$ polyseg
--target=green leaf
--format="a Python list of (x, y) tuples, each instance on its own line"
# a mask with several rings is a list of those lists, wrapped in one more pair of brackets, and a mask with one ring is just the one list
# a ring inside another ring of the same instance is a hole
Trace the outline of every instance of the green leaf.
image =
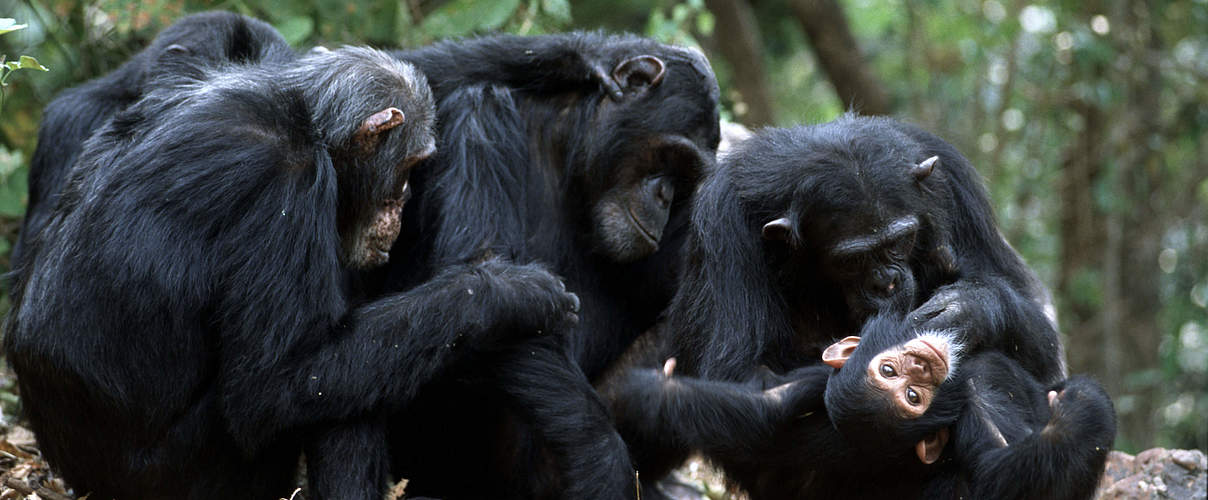
[(49, 69), (39, 63), (35, 58), (28, 56), (23, 55), (19, 57), (18, 67), (22, 69), (33, 69), (41, 71), (49, 71)]
[(571, 9), (568, 0), (542, 0), (542, 10), (552, 18), (560, 22), (569, 22), (572, 20)]
[(19, 25), (15, 23), (15, 19), (11, 18), (0, 18), (0, 34), (3, 34), (23, 29), (28, 26), (25, 24), (21, 24)]
[(696, 17), (696, 27), (698, 32), (703, 35), (708, 36), (712, 35), (715, 27), (715, 18), (711, 12), (707, 11), (701, 11)]
[(292, 45), (298, 45), (309, 37), (314, 32), (314, 20), (307, 16), (293, 16), (279, 23), (275, 26), (288, 43)]
[(433, 37), (461, 36), (478, 31), (486, 31), (498, 29), (509, 19), (520, 5), (520, 0), (454, 0), (442, 6), (423, 20), (422, 29)]

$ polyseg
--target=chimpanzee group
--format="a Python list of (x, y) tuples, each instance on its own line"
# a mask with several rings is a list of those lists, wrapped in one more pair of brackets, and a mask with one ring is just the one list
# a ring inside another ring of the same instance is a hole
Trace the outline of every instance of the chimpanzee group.
[(1092, 494), (1115, 435), (1115, 417), (1108, 395), (1090, 378), (1068, 378), (1046, 291), (999, 234), (975, 169), (955, 148), (925, 131), (887, 119), (846, 115), (829, 124), (761, 131), (718, 159), (720, 90), (703, 54), (630, 35), (487, 36), (392, 52), (353, 47), (295, 52), (270, 25), (233, 13), (203, 13), (183, 18), (113, 73), (64, 92), (47, 107), (31, 167), (29, 207), (8, 279), (14, 305), (4, 325), (4, 350), (17, 376), (25, 413), (47, 460), (77, 492), (95, 499), (289, 497), (304, 456), (308, 498), (377, 499), (392, 481), (406, 477), (408, 497), (563, 499), (662, 498), (663, 478), (693, 452), (704, 455), (753, 498), (875, 497), (1084, 498)]

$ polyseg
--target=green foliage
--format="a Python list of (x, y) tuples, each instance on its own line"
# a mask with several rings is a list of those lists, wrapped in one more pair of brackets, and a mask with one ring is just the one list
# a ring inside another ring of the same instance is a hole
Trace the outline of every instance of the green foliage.
[[(7, 54), (0, 54), (0, 87), (6, 87), (9, 77), (15, 72), (22, 69), (28, 69), (40, 71), (49, 71), (49, 69), (39, 63), (35, 58), (24, 55), (20, 56), (18, 61), (7, 61)], [(0, 18), (0, 35), (6, 34), (18, 30), (24, 29), (28, 26), (24, 24), (17, 25), (15, 19), (9, 18)], [(3, 94), (0, 94), (0, 112), (3, 108)], [(0, 92), (4, 91), (0, 88)]]
[(693, 33), (703, 36), (711, 36), (715, 21), (712, 14), (705, 8), (703, 0), (689, 0), (682, 2), (671, 2), (669, 6), (665, 5), (652, 10), (647, 21), (645, 32), (648, 36), (665, 43), (692, 46), (700, 46)]

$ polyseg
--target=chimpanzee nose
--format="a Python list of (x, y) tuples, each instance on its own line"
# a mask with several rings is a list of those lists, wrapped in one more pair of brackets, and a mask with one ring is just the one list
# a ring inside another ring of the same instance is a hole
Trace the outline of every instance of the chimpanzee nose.
[(909, 356), (909, 364), (907, 367), (907, 371), (912, 374), (919, 375), (929, 375), (931, 367), (930, 363), (924, 359), (916, 356)]
[(879, 268), (872, 273), (873, 284), (872, 282), (873, 289), (889, 294), (893, 293), (900, 285), (901, 281), (901, 273), (894, 269), (886, 268)]

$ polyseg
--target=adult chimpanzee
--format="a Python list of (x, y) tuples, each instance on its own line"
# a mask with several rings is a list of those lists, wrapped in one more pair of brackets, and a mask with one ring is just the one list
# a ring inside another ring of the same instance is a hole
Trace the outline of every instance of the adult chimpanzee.
[[(17, 374), (25, 409), (46, 457), (76, 489), (99, 498), (273, 498), (289, 494), (304, 436), (314, 431), (362, 421), (409, 401), (422, 384), (459, 358), (542, 331), (559, 332), (570, 326), (576, 301), (552, 275), (540, 268), (489, 261), (450, 269), (411, 291), (355, 305), (347, 270), (381, 265), (398, 232), (410, 168), (432, 150), (433, 101), (422, 74), (384, 53), (352, 48), (310, 55), (291, 63), (207, 68), (186, 63), (165, 72), (152, 91), (121, 112), (87, 141), (44, 230), (28, 255), (32, 263), (15, 278), (13, 310), (6, 325), (5, 350)], [(365, 463), (384, 462), (384, 444), (359, 456)], [(370, 498), (381, 490), (347, 495)]]
[[(1114, 438), (1115, 422), (1110, 400), (1100, 386), (1088, 378), (1076, 377), (1051, 385), (1042, 384), (1016, 361), (990, 349), (966, 358), (954, 372), (949, 372), (926, 413), (913, 419), (895, 418), (891, 412), (881, 415), (890, 426), (859, 429), (846, 433), (836, 428), (845, 400), (828, 397), (822, 405), (824, 389), (844, 375), (823, 364), (807, 365), (776, 379), (787, 382), (761, 391), (761, 377), (749, 383), (704, 380), (647, 369), (630, 369), (611, 388), (627, 395), (619, 400), (618, 425), (630, 435), (664, 447), (696, 450), (723, 469), (730, 480), (758, 499), (824, 498), (936, 498), (1071, 499), (1088, 498), (1093, 492)], [(865, 348), (904, 344), (919, 338), (907, 322), (894, 313), (874, 316), (863, 327), (864, 344), (847, 365), (865, 371), (861, 358), (872, 358)], [(830, 361), (841, 366), (850, 354), (842, 345)], [(862, 399), (864, 394), (844, 394)]]
[[(855, 333), (869, 315), (881, 310), (910, 311), (924, 329), (977, 328), (976, 335), (1011, 343), (1010, 355), (1043, 384), (1064, 380), (1064, 362), (1055, 329), (1043, 311), (1048, 294), (997, 231), (986, 195), (971, 164), (950, 145), (924, 130), (887, 119), (846, 115), (826, 125), (764, 130), (736, 146), (702, 183), (694, 205), (682, 280), (653, 351), (641, 364), (676, 356), (684, 373), (710, 379), (734, 381), (749, 379), (762, 366), (777, 374), (818, 362), (824, 348), (837, 337)], [(633, 445), (643, 477), (659, 477), (685, 457), (683, 453)]]
[[(633, 472), (627, 453), (592, 382), (638, 334), (650, 326), (673, 293), (679, 243), (689, 202), (700, 174), (711, 167), (719, 139), (718, 88), (710, 66), (699, 52), (663, 45), (633, 36), (578, 33), (535, 37), (498, 36), (436, 45), (395, 54), (426, 72), (437, 100), (439, 152), (416, 171), (416, 199), (405, 213), (404, 233), (392, 252), (391, 289), (407, 289), (446, 267), (497, 255), (517, 263), (540, 262), (551, 266), (582, 299), (581, 321), (573, 335), (534, 339), (475, 365), (463, 365), (424, 391), (421, 402), (394, 423), (393, 443), (398, 474), (409, 479), (408, 493), (454, 498), (621, 498), (634, 495)], [(474, 471), (474, 480), (466, 480), (465, 471)]]
[[(1012, 341), (1012, 355), (1045, 384), (1064, 378), (1064, 360), (1054, 327), (1045, 312), (1049, 294), (998, 232), (987, 196), (973, 167), (954, 147), (922, 129), (883, 118), (846, 115), (828, 124), (762, 131), (736, 147), (716, 173), (703, 182), (693, 214), (683, 285), (669, 314), (674, 331), (674, 353), (686, 373), (721, 379), (740, 380), (761, 364), (779, 372), (816, 361), (833, 338), (854, 332), (869, 314), (886, 308), (911, 310), (921, 327), (934, 330), (977, 326), (980, 335)], [(955, 282), (960, 287), (940, 289)]]
[(147, 47), (111, 73), (60, 93), (44, 110), (37, 146), (30, 163), (28, 207), (19, 237), (10, 257), (15, 269), (25, 261), (26, 247), (46, 223), (69, 171), (79, 154), (85, 140), (118, 112), (148, 92), (157, 74), (173, 66), (165, 63), (192, 60), (200, 64), (222, 62), (249, 63), (292, 60), (296, 57), (292, 49), (276, 30), (266, 23), (234, 13), (210, 12), (186, 16), (162, 31)]

